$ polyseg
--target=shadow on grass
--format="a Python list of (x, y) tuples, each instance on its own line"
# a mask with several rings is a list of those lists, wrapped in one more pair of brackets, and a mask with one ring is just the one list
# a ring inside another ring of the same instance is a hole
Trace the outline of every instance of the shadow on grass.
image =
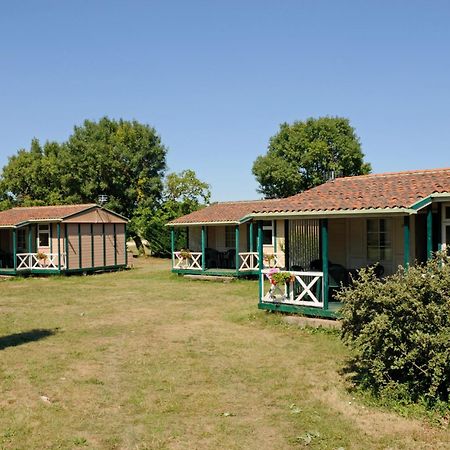
[(0, 351), (5, 349), (9, 347), (12, 347), (44, 339), (57, 333), (58, 329), (35, 329), (28, 331), (9, 335), (0, 337)]

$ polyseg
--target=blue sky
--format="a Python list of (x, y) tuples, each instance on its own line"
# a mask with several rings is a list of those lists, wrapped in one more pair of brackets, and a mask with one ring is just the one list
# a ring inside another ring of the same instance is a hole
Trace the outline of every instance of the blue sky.
[(32, 138), (61, 141), (67, 138), (75, 124), (106, 115), (115, 118), (136, 119), (154, 126), (168, 148), (169, 171), (193, 168), (200, 178), (211, 184), (214, 200), (259, 198), (251, 168), (256, 157), (266, 151), (268, 141), (282, 123), (325, 115), (348, 116), (360, 137), (364, 151), (375, 172), (450, 166), (450, 2), (446, 1), (245, 1), (99, 1), (26, 1), (2, 2), (0, 13), (0, 166), (21, 147), (28, 147)]

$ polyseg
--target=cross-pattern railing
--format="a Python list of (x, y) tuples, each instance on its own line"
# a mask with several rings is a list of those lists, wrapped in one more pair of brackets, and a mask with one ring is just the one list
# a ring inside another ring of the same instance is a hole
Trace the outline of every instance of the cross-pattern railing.
[(65, 254), (60, 254), (59, 267), (58, 264), (58, 253), (53, 253), (45, 254), (45, 257), (42, 257), (42, 254), (34, 253), (20, 253), (16, 255), (17, 259), (17, 266), (16, 270), (31, 270), (35, 269), (44, 270), (51, 270), (66, 269)]
[(258, 270), (259, 268), (259, 254), (256, 252), (241, 252), (239, 253), (240, 263), (239, 270), (241, 271), (245, 271)]
[[(289, 281), (281, 285), (274, 282), (272, 275), (276, 272), (272, 269), (263, 269), (260, 281), (262, 288), (263, 295), (262, 302), (279, 303), (302, 306), (306, 306), (323, 308), (323, 272), (314, 272), (310, 271), (306, 272), (289, 271), (292, 277)], [(269, 281), (269, 289), (267, 290), (265, 285), (265, 281)]]
[(175, 269), (198, 270), (202, 270), (202, 252), (189, 252), (190, 256), (186, 257), (187, 256), (181, 254), (181, 252), (173, 252), (173, 266)]

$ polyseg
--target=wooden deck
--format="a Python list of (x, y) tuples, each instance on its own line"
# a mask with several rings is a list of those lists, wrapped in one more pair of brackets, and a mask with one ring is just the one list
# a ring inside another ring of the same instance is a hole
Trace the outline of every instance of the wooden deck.
[(235, 269), (229, 269), (215, 268), (202, 270), (190, 269), (181, 269), (173, 268), (171, 273), (175, 273), (183, 275), (203, 275), (220, 276), (237, 277), (241, 277), (258, 276), (259, 272), (256, 270), (253, 271), (251, 270), (240, 271)]
[(327, 309), (312, 307), (292, 305), (286, 303), (276, 302), (258, 302), (258, 308), (263, 310), (276, 311), (290, 313), (295, 313), (313, 317), (322, 317), (326, 318), (339, 319), (340, 315), (339, 311), (343, 304), (339, 302), (329, 302)]

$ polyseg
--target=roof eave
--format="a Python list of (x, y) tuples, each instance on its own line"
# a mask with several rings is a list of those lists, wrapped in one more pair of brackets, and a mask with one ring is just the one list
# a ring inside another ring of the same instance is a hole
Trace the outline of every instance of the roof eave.
[(212, 225), (210, 226), (218, 225), (216, 226), (225, 225), (237, 225), (241, 222), (239, 220), (237, 221), (210, 221), (192, 222), (176, 223), (170, 222), (166, 224), (166, 226), (173, 227), (183, 227), (195, 226)]

